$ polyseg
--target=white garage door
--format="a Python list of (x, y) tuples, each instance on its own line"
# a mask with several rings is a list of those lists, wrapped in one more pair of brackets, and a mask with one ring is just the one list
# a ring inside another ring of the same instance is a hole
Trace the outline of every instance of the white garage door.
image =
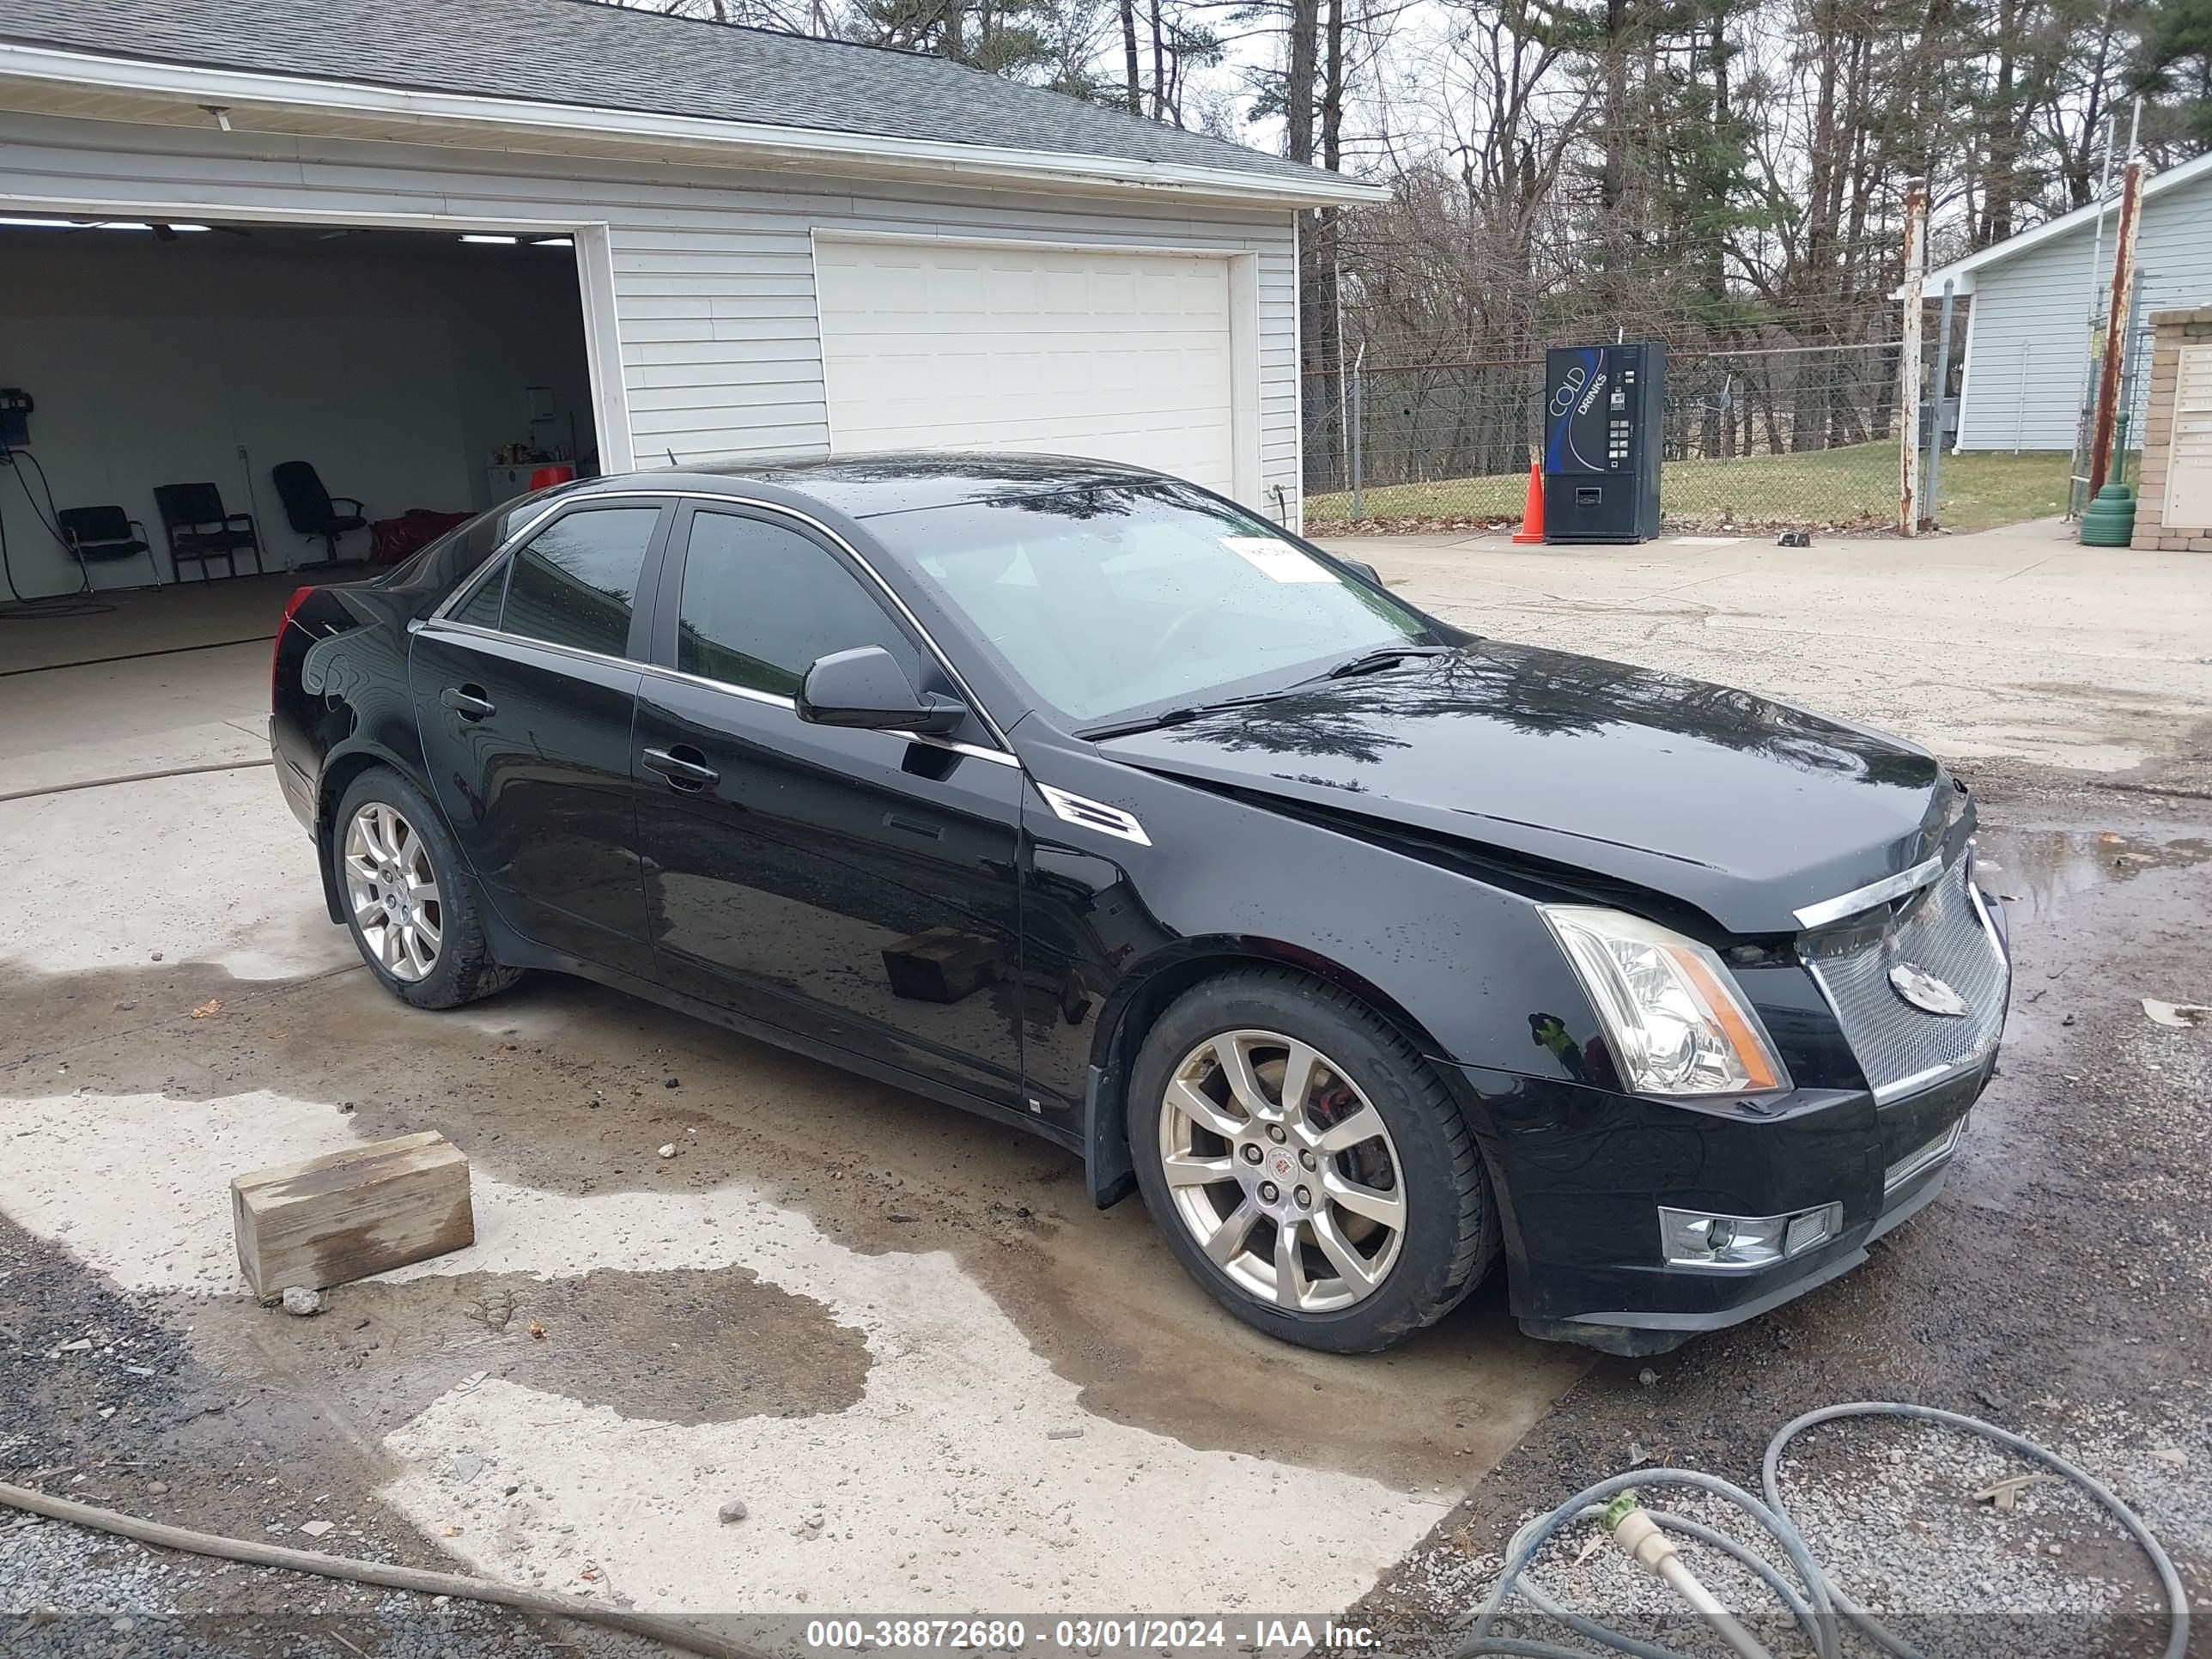
[(837, 453), (959, 448), (1032, 451), (1112, 459), (1155, 467), (1229, 494), (1235, 483), (1232, 349), (1227, 259), (823, 238), (816, 244), (817, 281), (832, 447)]

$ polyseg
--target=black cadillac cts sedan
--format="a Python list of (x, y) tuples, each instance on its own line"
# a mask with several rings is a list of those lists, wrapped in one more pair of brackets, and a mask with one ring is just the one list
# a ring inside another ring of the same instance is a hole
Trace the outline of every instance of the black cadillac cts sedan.
[(1375, 579), (1209, 492), (1146, 471), (1058, 458), (912, 455), (632, 475), (564, 487), (491, 512), (373, 581), (301, 590), (276, 643), (271, 732), (280, 782), (320, 853), (327, 903), (387, 990), (419, 1008), (453, 1007), (540, 967), (585, 975), (1046, 1135), (1082, 1158), (1099, 1206), (1139, 1191), (1177, 1257), (1225, 1309), (1275, 1337), (1330, 1351), (1375, 1350), (1448, 1313), (1504, 1255), (1515, 1313), (1534, 1334), (1645, 1353), (1754, 1315), (1844, 1272), (1936, 1192), (1995, 1058), (2010, 980), (2001, 909), (1973, 882), (1969, 799), (1931, 757), (1909, 744), (1731, 690), (1470, 635), (1413, 608)]

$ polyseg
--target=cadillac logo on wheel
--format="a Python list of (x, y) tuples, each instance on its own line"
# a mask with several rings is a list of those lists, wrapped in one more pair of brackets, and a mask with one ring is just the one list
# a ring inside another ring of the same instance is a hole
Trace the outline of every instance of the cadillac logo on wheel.
[(1928, 1013), (1949, 1017), (1965, 1017), (1972, 1012), (1969, 1005), (1960, 994), (1943, 980), (1911, 963), (1900, 962), (1891, 966), (1887, 974), (1889, 983), (1902, 1000)]

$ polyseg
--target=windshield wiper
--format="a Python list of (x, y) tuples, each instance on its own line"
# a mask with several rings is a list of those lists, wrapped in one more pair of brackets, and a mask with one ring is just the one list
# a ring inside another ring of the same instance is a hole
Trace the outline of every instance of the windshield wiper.
[(1431, 656), (1448, 653), (1455, 648), (1449, 646), (1408, 643), (1370, 651), (1328, 668), (1319, 678), (1332, 679), (1370, 672), (1391, 666), (1409, 658)]
[(1287, 690), (1228, 698), (1208, 702), (1176, 707), (1154, 714), (1081, 729), (1075, 734), (1083, 738), (1094, 741), (1146, 732), (1188, 722), (1213, 713), (1273, 702), (1289, 694)]
[(1376, 671), (1409, 658), (1443, 655), (1458, 648), (1451, 645), (1411, 643), (1369, 651), (1310, 678), (1279, 690), (1174, 708), (1154, 714), (1079, 730), (1075, 735), (1088, 740), (1099, 740), (1184, 724), (1217, 712), (1275, 702), (1322, 681)]

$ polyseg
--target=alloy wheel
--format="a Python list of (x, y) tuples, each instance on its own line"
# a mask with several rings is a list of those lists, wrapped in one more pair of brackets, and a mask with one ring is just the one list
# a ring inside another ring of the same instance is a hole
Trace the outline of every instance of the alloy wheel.
[(1266, 1030), (1240, 1030), (1218, 1034), (1192, 1049), (1175, 1069), (1161, 1102), (1158, 1139), (1164, 1175), (1178, 1218), (1206, 1255), (1247, 1293), (1287, 1311), (1332, 1312), (1360, 1302), (1380, 1288), (1399, 1260), (1408, 1212), (1398, 1154), (1381, 1115), (1355, 1083), (1323, 1054), (1295, 1038)]
[(416, 982), (436, 969), (442, 941), (444, 916), (441, 895), (427, 842), (403, 814), (386, 803), (369, 800), (355, 813), (346, 830), (343, 856), (348, 907), (362, 939), (377, 963), (397, 980)]

